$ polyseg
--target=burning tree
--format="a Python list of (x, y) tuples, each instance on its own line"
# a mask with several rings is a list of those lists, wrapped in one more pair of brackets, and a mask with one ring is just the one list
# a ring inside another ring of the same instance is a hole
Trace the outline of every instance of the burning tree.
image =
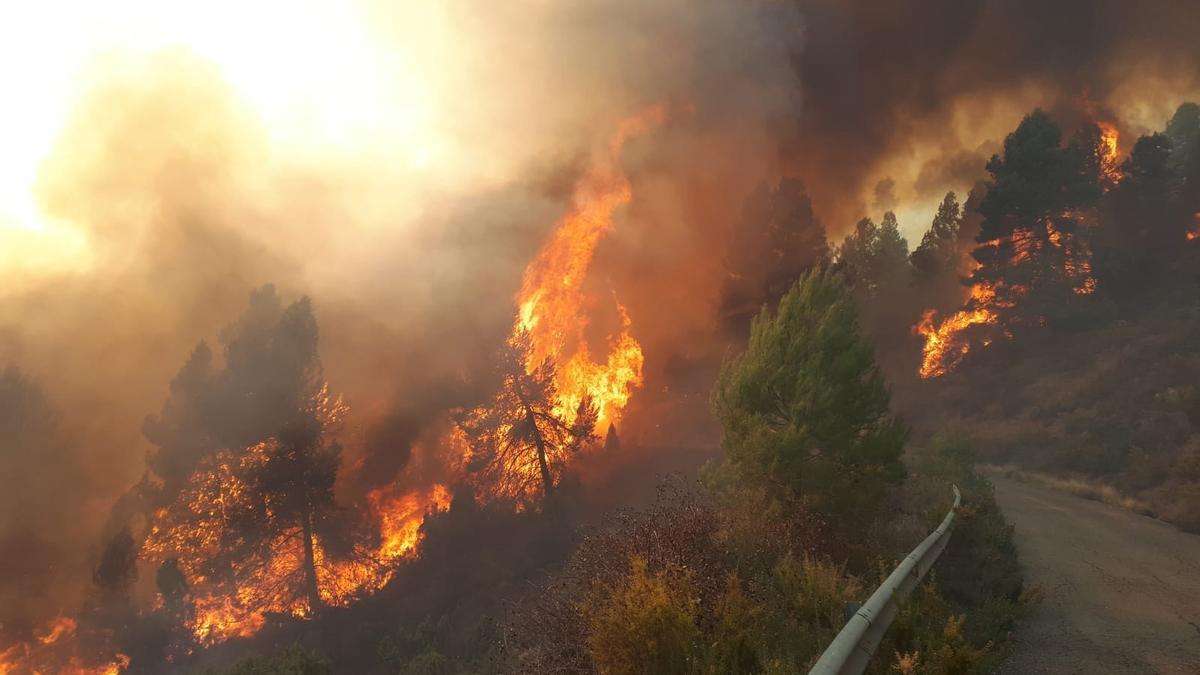
[(592, 304), (584, 285), (597, 245), (614, 227), (614, 213), (632, 200), (632, 188), (619, 163), (624, 143), (663, 124), (668, 112), (665, 105), (653, 105), (622, 119), (608, 142), (596, 151), (591, 168), (579, 177), (568, 208), (526, 269), (516, 298), (517, 312), (511, 337), (499, 352), (496, 374), (497, 392), (491, 401), (458, 415), (459, 429), (468, 448), (464, 466), (488, 492), (528, 502), (537, 494), (552, 497), (568, 458), (594, 441), (597, 428), (616, 438), (615, 428), (633, 389), (642, 383), (643, 353), (631, 330), (632, 322), (623, 304), (614, 303), (619, 325), (608, 335), (607, 354), (597, 359), (586, 333), (592, 319), (585, 310)]
[(1135, 307), (1144, 303), (1147, 298), (1161, 298), (1170, 280), (1180, 273), (1190, 274), (1186, 243), (1200, 238), (1200, 105), (1182, 104), (1163, 132), (1141, 137), (1135, 144), (1129, 158), (1120, 168), (1120, 183), (1108, 194), (1102, 214), (1103, 226), (1097, 250), (1097, 274), (1111, 294)]
[(1035, 110), (1005, 139), (1003, 156), (993, 156), (986, 166), (991, 178), (979, 209), (983, 219), (973, 256), (977, 266), (967, 281), (972, 290), (962, 310), (937, 322), (931, 309), (913, 330), (926, 339), (919, 375), (932, 378), (949, 372), (970, 349), (973, 339), (989, 345), (994, 335), (977, 336), (979, 326), (999, 326), (1008, 338), (1020, 327), (1042, 324), (1072, 310), (1074, 298), (1092, 293), (1096, 285), (1091, 266), (1091, 238), (1096, 220), (1094, 206), (1110, 181), (1104, 177), (1116, 158), (1115, 130), (1086, 124), (1069, 144), (1063, 146), (1061, 129), (1042, 110)]
[(318, 541), (318, 527), (331, 520), (335, 510), (332, 490), (340, 459), (340, 447), (327, 438), (345, 408), (330, 398), (323, 386), (304, 410), (275, 437), (236, 452), (223, 451), (205, 460), (173, 504), (158, 512), (144, 549), (161, 555), (170, 554), (188, 575), (204, 581), (232, 582), (239, 597), (249, 600), (253, 594), (262, 594), (260, 603), (277, 611), (312, 612), (325, 605), (318, 565), (324, 562), (324, 551)]
[(220, 332), (222, 364), (207, 343), (201, 340), (170, 385), (170, 395), (159, 414), (146, 419), (143, 428), (145, 437), (157, 447), (146, 459), (151, 476), (139, 489), (152, 508), (166, 505), (187, 482), (200, 461), (223, 449), (250, 447), (277, 435), (305, 409), (321, 386), (316, 323), (307, 297), (285, 308), (273, 285), (266, 285), (250, 293), (249, 306), (243, 314)]
[(497, 369), (499, 388), (492, 400), (460, 415), (459, 425), (470, 448), (467, 468), (496, 493), (527, 501), (540, 491), (547, 499), (552, 496), (568, 458), (595, 440), (598, 412), (590, 397), (584, 396), (573, 410), (563, 410), (560, 406), (555, 363), (549, 357), (532, 369), (525, 367), (533, 344), (528, 333), (519, 331), (509, 339), (499, 352)]
[(1169, 137), (1160, 134), (1139, 138), (1130, 156), (1120, 170), (1123, 178), (1110, 195), (1102, 212), (1103, 224), (1097, 248), (1097, 274), (1110, 293), (1118, 297), (1127, 297), (1157, 290), (1158, 282), (1171, 267), (1186, 240), (1193, 219), (1182, 200), (1179, 189), (1180, 180), (1171, 163), (1173, 144)]
[(359, 562), (354, 540), (355, 529), (340, 521), (332, 493), (342, 451), (333, 438), (346, 409), (324, 383), (317, 349), (318, 329), (307, 297), (283, 309), (270, 286), (252, 294), (250, 311), (224, 332), (226, 363), (223, 371), (211, 366), (211, 353), (202, 343), (176, 379), (163, 415), (147, 422), (147, 435), (162, 442), (158, 452), (148, 459), (153, 472), (143, 481), (142, 491), (154, 508), (148, 532), (141, 546), (142, 556), (175, 569), (176, 581), (162, 594), (172, 607), (188, 596), (192, 603), (178, 612), (198, 640), (209, 642), (256, 631), (267, 612), (308, 615), (365, 587), (377, 585), (382, 577), (373, 563)]
[(969, 280), (974, 285), (985, 285), (994, 289), (997, 306), (1003, 309), (1015, 308), (1019, 299), (1029, 296), (1022, 310), (1024, 317), (1044, 318), (1052, 307), (1068, 304), (1071, 297), (1091, 288), (1085, 228), (1090, 226), (1083, 210), (1095, 204), (1101, 194), (1101, 162), (1097, 157), (1100, 144), (1108, 147), (1097, 126), (1087, 125), (1070, 145), (1062, 147), (1062, 130), (1043, 112), (1038, 110), (1028, 116), (1004, 142), (1004, 157), (994, 156), (986, 167), (992, 178), (980, 209), (984, 219), (973, 256), (979, 265)]

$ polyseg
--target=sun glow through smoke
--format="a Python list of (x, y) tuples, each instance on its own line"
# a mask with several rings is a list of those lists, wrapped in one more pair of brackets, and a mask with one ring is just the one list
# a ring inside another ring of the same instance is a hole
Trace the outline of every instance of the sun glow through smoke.
[[(422, 170), (437, 162), (442, 145), (434, 128), (434, 103), (428, 78), (415, 64), (422, 61), (390, 41), (386, 46), (372, 32), (371, 23), (359, 3), (330, 0), (258, 0), (250, 3), (225, 0), (197, 3), (180, 0), (115, 0), (99, 3), (82, 0), (47, 0), (37, 3), (7, 3), (0, 11), (0, 90), (9, 95), (0, 131), (0, 274), (11, 267), (48, 268), (70, 266), (87, 249), (77, 223), (54, 222), (40, 211), (36, 195), (44, 163), (74, 107), (93, 85), (119, 74), (136, 75), (164, 53), (181, 52), (216, 67), (238, 100), (260, 119), (270, 144), (273, 161), (319, 161), (337, 153), (386, 152), (389, 163)], [(437, 9), (407, 8), (414, 25), (438, 25), (430, 14)]]

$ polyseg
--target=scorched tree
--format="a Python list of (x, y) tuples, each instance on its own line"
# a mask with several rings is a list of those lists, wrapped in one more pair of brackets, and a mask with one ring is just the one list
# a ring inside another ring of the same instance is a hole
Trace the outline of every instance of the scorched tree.
[(567, 459), (596, 439), (597, 409), (589, 397), (583, 397), (576, 406), (565, 409), (558, 395), (556, 364), (549, 357), (530, 370), (526, 366), (531, 349), (531, 338), (526, 332), (518, 332), (499, 351), (496, 370), (498, 389), (489, 402), (459, 414), (458, 423), (471, 450), (467, 469), (491, 492), (528, 501), (540, 492), (547, 500), (553, 496)]

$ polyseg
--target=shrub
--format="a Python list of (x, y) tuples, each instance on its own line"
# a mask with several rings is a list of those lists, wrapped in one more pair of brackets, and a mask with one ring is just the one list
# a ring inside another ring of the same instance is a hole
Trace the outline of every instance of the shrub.
[[(292, 647), (276, 655), (269, 657), (249, 657), (220, 672), (220, 675), (329, 675), (333, 673), (331, 663), (314, 652), (305, 651), (297, 647)], [(214, 671), (209, 671), (210, 675), (215, 675)]]
[(664, 569), (656, 573), (649, 572), (645, 561), (635, 557), (630, 562), (629, 576), (616, 585), (601, 588), (584, 608), (589, 634), (587, 642), (592, 661), (598, 672), (606, 675), (647, 674), (679, 675), (696, 670), (699, 633), (696, 623), (698, 606), (690, 574), (681, 568)]

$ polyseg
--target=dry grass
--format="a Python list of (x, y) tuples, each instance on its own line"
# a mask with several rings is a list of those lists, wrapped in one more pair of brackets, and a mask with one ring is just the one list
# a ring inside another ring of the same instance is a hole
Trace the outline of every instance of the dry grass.
[(1157, 513), (1148, 503), (1128, 495), (1123, 494), (1111, 485), (1074, 478), (1065, 478), (1023, 469), (1010, 465), (998, 466), (990, 465), (982, 467), (986, 471), (993, 472), (1015, 480), (1039, 485), (1091, 500), (1111, 505), (1150, 517), (1157, 517)]

